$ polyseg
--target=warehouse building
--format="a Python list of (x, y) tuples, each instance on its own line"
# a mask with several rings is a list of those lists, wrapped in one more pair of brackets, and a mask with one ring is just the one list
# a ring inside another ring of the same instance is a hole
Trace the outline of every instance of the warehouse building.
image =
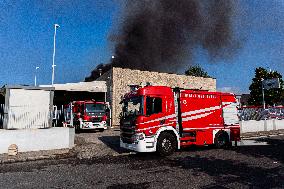
[(99, 81), (106, 81), (107, 92), (106, 96), (106, 100), (110, 103), (112, 111), (112, 125), (115, 126), (119, 125), (119, 115), (121, 112), (121, 103), (120, 105), (121, 98), (125, 93), (129, 92), (129, 85), (138, 85), (144, 82), (150, 82), (154, 86), (161, 86), (178, 87), (188, 89), (196, 89), (212, 91), (216, 91), (216, 79), (212, 78), (206, 78), (190, 76), (173, 74), (155, 72), (126, 69), (113, 67), (112, 69), (105, 73), (96, 80)]

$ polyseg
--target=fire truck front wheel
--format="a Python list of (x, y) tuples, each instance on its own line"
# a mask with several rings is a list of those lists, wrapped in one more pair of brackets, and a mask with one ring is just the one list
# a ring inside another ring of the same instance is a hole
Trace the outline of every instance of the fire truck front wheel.
[(166, 132), (162, 132), (159, 136), (158, 140), (157, 141), (157, 146), (156, 148), (159, 155), (163, 156), (167, 156), (173, 154), (177, 147), (177, 142), (173, 134)]

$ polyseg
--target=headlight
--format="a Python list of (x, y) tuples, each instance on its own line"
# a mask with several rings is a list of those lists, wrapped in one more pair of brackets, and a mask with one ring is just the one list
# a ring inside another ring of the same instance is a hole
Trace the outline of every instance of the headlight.
[(143, 140), (145, 137), (144, 133), (138, 133), (134, 135), (133, 138), (134, 143), (136, 141)]

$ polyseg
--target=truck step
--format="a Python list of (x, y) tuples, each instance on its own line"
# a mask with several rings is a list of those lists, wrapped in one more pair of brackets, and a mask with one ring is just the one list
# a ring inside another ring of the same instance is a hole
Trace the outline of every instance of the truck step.
[(180, 141), (183, 142), (188, 142), (186, 141), (195, 142), (196, 141), (196, 137), (191, 136), (188, 136), (180, 138)]

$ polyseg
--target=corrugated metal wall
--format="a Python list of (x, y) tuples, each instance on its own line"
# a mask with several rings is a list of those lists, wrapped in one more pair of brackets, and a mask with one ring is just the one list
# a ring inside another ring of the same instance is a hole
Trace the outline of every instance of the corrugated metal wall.
[(14, 89), (13, 89), (9, 89), (9, 92), (6, 98), (8, 98), (6, 108), (4, 108), (4, 125), (3, 123), (5, 129), (18, 129), (39, 128), (44, 128), (51, 127), (52, 109), (50, 108), (52, 104), (51, 94), (50, 96), (51, 91), (39, 90)]

